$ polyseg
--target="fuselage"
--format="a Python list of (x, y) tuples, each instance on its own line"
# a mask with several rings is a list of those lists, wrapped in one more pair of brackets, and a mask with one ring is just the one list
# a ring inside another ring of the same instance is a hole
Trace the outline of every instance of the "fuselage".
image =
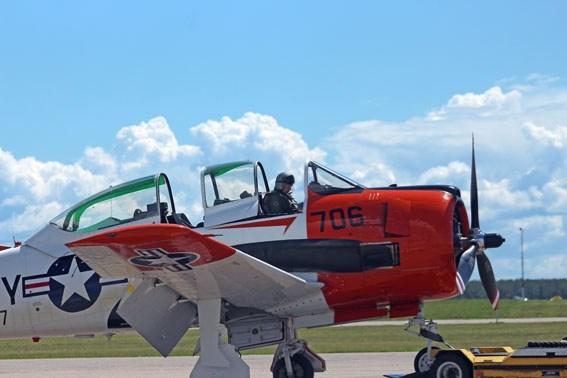
[[(448, 298), (457, 294), (456, 278), (460, 236), (468, 233), (467, 215), (457, 189), (446, 186), (366, 188), (336, 177), (322, 166), (308, 163), (305, 175), (304, 199), (300, 212), (289, 214), (264, 214), (261, 203), (263, 190), (259, 187), (260, 178), (255, 174), (249, 191), (255, 195), (219, 200), (220, 184), (226, 177), (226, 166), (216, 167), (225, 177), (202, 178), (202, 189), (205, 212), (203, 224), (191, 228), (267, 263), (304, 279), (322, 284), (319, 303), (312, 309), (322, 315), (305, 322), (305, 326), (318, 326), (381, 317), (403, 317), (415, 315), (423, 301)], [(64, 245), (69, 242), (118, 228), (139, 224), (179, 223), (167, 177), (159, 174), (108, 189), (79, 203), (60, 215), (20, 246), (0, 250), (0, 338), (10, 338), (113, 333), (129, 327), (115, 311), (121, 300), (137, 284), (126, 279), (103, 279)], [(326, 174), (343, 188), (326, 185), (324, 190), (312, 185), (313, 181), (323, 182)], [(206, 188), (207, 182), (214, 183), (215, 189)], [(233, 167), (246, 167), (246, 161)], [(209, 199), (210, 193), (214, 193), (216, 201)]]

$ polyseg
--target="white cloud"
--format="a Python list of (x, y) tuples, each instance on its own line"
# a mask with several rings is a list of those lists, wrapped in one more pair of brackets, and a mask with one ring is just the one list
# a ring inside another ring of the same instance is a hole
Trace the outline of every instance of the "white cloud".
[(106, 180), (77, 164), (66, 165), (58, 162), (43, 162), (31, 157), (26, 157), (18, 160), (10, 152), (5, 152), (0, 149), (0, 186), (2, 190), (2, 199), (0, 203), (0, 244), (8, 244), (14, 231), (18, 239), (24, 239), (30, 236), (30, 232), (45, 224), (65, 207), (80, 198), (85, 197), (102, 188)]
[(20, 237), (24, 237), (30, 229), (38, 229), (42, 227), (55, 216), (63, 211), (64, 207), (58, 201), (50, 201), (45, 203), (28, 205), (25, 208), (23, 212), (15, 214), (9, 219), (0, 222), (0, 229), (13, 231), (17, 240), (21, 242)]
[(230, 157), (236, 160), (243, 160), (247, 159), (254, 160), (259, 156), (267, 157), (269, 161), (276, 160), (279, 167), (283, 161), (283, 169), (297, 173), (297, 167), (307, 160), (323, 160), (326, 154), (320, 148), (310, 149), (300, 134), (279, 125), (273, 117), (254, 113), (246, 113), (241, 119), (233, 120), (228, 117), (224, 117), (219, 121), (209, 120), (190, 129), (192, 135), (198, 143), (209, 151), (209, 156), (217, 158)]
[(542, 126), (538, 126), (530, 122), (523, 125), (523, 129), (530, 138), (534, 141), (544, 146), (548, 146), (559, 149), (564, 148), (567, 144), (567, 127), (561, 126), (557, 126), (551, 130)]
[(466, 114), (472, 114), (476, 117), (487, 117), (511, 113), (520, 111), (522, 96), (520, 92), (514, 89), (507, 93), (503, 93), (501, 87), (493, 87), (481, 94), (470, 93), (454, 95), (445, 106), (438, 110), (432, 111), (428, 114), (427, 119), (431, 121), (437, 121), (445, 119), (450, 116), (458, 114), (466, 111)]
[(92, 173), (77, 164), (67, 165), (57, 162), (42, 162), (32, 157), (25, 157), (17, 161), (11, 153), (0, 150), (0, 159), (1, 163), (0, 174), (6, 181), (4, 189), (9, 191), (6, 197), (9, 203), (9, 197), (16, 196), (24, 196), (29, 197), (33, 201), (43, 201), (53, 197), (58, 198), (62, 198), (66, 193), (60, 189), (71, 185), (75, 186), (75, 192), (80, 193), (84, 193), (84, 189), (92, 190), (93, 187), (97, 186), (92, 184), (97, 181)]
[(439, 166), (429, 169), (420, 175), (419, 179), (417, 180), (419, 184), (431, 184), (441, 182), (450, 182), (457, 177), (470, 176), (470, 170), (469, 166), (464, 163), (460, 162), (452, 162), (445, 166)]
[(110, 175), (114, 173), (117, 169), (117, 163), (113, 156), (105, 151), (99, 147), (87, 147), (84, 153), (84, 157), (80, 160), (79, 164), (90, 170), (94, 172), (100, 172), (103, 174)]
[(116, 136), (117, 142), (117, 149), (122, 155), (118, 157), (127, 171), (140, 168), (146, 166), (150, 160), (155, 159), (162, 163), (167, 163), (175, 160), (179, 157), (193, 157), (200, 153), (200, 148), (196, 146), (180, 145), (177, 140), (166, 121), (163, 117), (157, 117), (147, 122), (143, 122), (139, 125), (134, 125), (120, 129)]
[(506, 209), (522, 210), (534, 208), (534, 207), (539, 205), (539, 198), (534, 198), (533, 194), (538, 194), (538, 192), (533, 192), (533, 188), (529, 191), (513, 189), (510, 180), (506, 178), (496, 182), (491, 182), (487, 180), (481, 180), (482, 184), (481, 195), (486, 204), (491, 207), (500, 207)]
[(517, 90), (513, 90), (505, 94), (502, 91), (500, 87), (494, 87), (489, 89), (482, 94), (467, 93), (463, 95), (458, 94), (453, 96), (449, 101), (447, 105), (448, 108), (475, 108), (492, 107), (500, 109), (512, 103), (517, 104), (521, 98), (521, 94)]
[(529, 249), (533, 249), (537, 251), (540, 247), (540, 236), (542, 239), (549, 238), (562, 237), (566, 236), (565, 224), (564, 224), (562, 216), (558, 215), (547, 215), (544, 214), (540, 215), (532, 215), (523, 217), (519, 223), (522, 223), (521, 227), (525, 229), (525, 233), (528, 237), (526, 243)]
[(564, 175), (557, 180), (551, 181), (545, 184), (543, 189), (544, 195), (543, 199), (548, 200), (548, 204), (547, 208), (549, 212), (567, 214), (567, 177), (565, 177), (565, 171), (563, 169)]
[[(352, 165), (348, 168), (351, 173), (349, 177), (358, 182), (363, 183), (368, 187), (372, 187), (387, 186), (396, 183), (396, 177), (394, 172), (385, 165), (380, 163), (369, 163), (368, 165), (362, 164)], [(340, 170), (341, 166), (340, 167), (335, 169)], [(347, 167), (342, 167), (343, 168), (347, 169)]]
[(16, 206), (25, 205), (27, 201), (27, 200), (24, 196), (18, 195), (13, 195), (15, 196), (3, 198), (0, 202), (0, 207), (5, 206)]
[(539, 73), (533, 73), (526, 76), (524, 80), (520, 81), (516, 78), (507, 78), (500, 81), (503, 84), (509, 86), (514, 89), (524, 93), (529, 92), (538, 91), (543, 88), (548, 89), (550, 85), (559, 81), (560, 81), (560, 78), (556, 76), (546, 75)]

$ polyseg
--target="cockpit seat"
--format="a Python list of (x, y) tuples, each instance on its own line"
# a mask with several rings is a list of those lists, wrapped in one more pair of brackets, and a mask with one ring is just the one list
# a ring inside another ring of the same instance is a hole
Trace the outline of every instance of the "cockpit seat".
[(172, 214), (168, 216), (168, 220), (170, 224), (171, 223), (182, 225), (191, 228), (195, 228), (184, 213), (172, 213)]

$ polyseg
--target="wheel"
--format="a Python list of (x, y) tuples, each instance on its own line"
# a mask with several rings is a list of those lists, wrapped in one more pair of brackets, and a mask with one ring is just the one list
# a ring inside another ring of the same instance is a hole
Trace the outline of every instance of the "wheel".
[[(414, 371), (418, 373), (424, 373), (429, 371), (432, 365), (436, 358), (430, 358), (427, 352), (427, 346), (419, 351), (416, 355), (414, 359)], [(431, 350), (439, 350), (439, 347), (432, 347)]]
[[(291, 357), (291, 361), (293, 373), (293, 378), (314, 378), (314, 371), (312, 366), (310, 362), (307, 358), (299, 354), (297, 354)], [(284, 358), (280, 358), (275, 365), (273, 371), (273, 378), (288, 378)]]
[(472, 378), (472, 367), (469, 361), (463, 355), (453, 352), (445, 353), (436, 358), (430, 370), (430, 377), (435, 378)]

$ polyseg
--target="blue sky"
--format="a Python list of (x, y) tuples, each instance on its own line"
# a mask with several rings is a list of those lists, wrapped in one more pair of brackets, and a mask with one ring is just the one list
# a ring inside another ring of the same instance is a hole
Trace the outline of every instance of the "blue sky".
[(564, 278), (567, 270), (567, 92), (566, 3), (561, 1), (395, 2), (361, 1), (214, 2), (64, 1), (59, 2), (0, 2), (0, 244), (10, 244), (13, 236), (23, 240), (73, 202), (111, 184), (162, 170), (171, 175), (180, 202), (195, 223), (201, 215), (197, 173), (203, 165), (244, 158), (262, 160), (272, 175), (285, 168), (299, 174), (305, 159), (317, 159), (367, 185), (444, 183), (459, 185), (468, 197), (471, 133), (476, 135), (482, 227), (488, 232), (501, 232), (508, 240), (506, 246), (489, 254), (498, 278), (519, 277), (519, 227), (525, 228), (526, 276)]

